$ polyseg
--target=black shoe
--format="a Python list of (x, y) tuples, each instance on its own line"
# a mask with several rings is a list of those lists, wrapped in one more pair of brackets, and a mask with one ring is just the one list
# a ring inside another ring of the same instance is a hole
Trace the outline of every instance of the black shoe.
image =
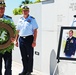
[(26, 75), (26, 72), (21, 72), (23, 73), (19, 73), (19, 75)]
[(27, 72), (26, 75), (31, 75), (31, 72)]

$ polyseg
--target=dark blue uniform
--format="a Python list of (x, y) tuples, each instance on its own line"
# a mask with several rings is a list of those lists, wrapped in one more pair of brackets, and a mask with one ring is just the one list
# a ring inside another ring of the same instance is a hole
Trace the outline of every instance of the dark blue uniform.
[(23, 66), (23, 72), (32, 72), (33, 70), (33, 56), (34, 48), (32, 46), (33, 39), (33, 35), (29, 35), (31, 36), (27, 36), (26, 38), (22, 37), (19, 38), (19, 43), (20, 41), (19, 45), (21, 53)]
[[(9, 52), (5, 52), (5, 54), (0, 53), (0, 75), (2, 75), (2, 59), (4, 59), (5, 67), (5, 71), (4, 75), (12, 75), (12, 69), (11, 71), (12, 63), (12, 49), (10, 53)], [(10, 17), (6, 15), (5, 14), (2, 18), (7, 20), (11, 20), (9, 21), (13, 22), (11, 17)]]
[(74, 37), (70, 38), (67, 38), (67, 39), (64, 51), (65, 55), (71, 57), (73, 55), (75, 55), (76, 45), (76, 38)]

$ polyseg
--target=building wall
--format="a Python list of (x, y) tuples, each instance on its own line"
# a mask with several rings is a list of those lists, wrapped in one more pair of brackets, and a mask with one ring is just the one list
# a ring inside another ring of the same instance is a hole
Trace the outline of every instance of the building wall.
[[(42, 63), (41, 63), (43, 67), (44, 65), (44, 69), (42, 66), (42, 72), (46, 74), (44, 75), (48, 75), (52, 74), (56, 65), (56, 59), (57, 45), (57, 40), (58, 40), (57, 36), (57, 32), (56, 17), (56, 12), (55, 14), (56, 10), (55, 2), (53, 3), (49, 3), (45, 2), (47, 3), (42, 3)], [(55, 54), (53, 56), (52, 54), (52, 50), (54, 50)]]
[[(60, 31), (61, 26), (71, 26), (74, 18), (73, 16), (75, 15), (76, 11), (75, 7), (76, 5), (75, 6), (76, 1), (74, 0), (56, 0), (52, 3), (49, 2), (49, 4), (46, 0), (45, 4), (43, 1), (42, 4), (42, 60), (41, 58), (42, 62), (42, 66), (45, 66), (44, 67), (44, 68), (42, 67), (42, 71), (44, 73), (47, 75), (53, 75), (53, 71), (54, 71), (56, 64), (57, 66), (56, 62), (57, 62), (55, 54), (57, 55), (57, 49), (59, 41), (59, 37)], [(53, 49), (55, 51), (54, 58), (53, 56), (50, 60), (50, 56), (52, 52)], [(51, 66), (51, 62), (52, 64), (54, 66)], [(64, 67), (63, 69), (65, 69)]]
[[(19, 63), (23, 63), (21, 61), (21, 56), (20, 52), (19, 47), (14, 46), (14, 49), (12, 55), (13, 60)], [(13, 20), (15, 25), (17, 25), (19, 18), (23, 15), (15, 15), (17, 16), (13, 15), (12, 18)]]

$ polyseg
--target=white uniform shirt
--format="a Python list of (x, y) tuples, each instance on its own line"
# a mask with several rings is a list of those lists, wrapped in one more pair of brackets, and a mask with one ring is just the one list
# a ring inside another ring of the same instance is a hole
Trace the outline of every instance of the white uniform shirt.
[(19, 30), (19, 36), (26, 36), (33, 35), (34, 29), (37, 29), (38, 27), (37, 23), (35, 19), (36, 18), (31, 17), (33, 16), (28, 16), (26, 19), (23, 17), (20, 18), (18, 23), (16, 27), (17, 30)]

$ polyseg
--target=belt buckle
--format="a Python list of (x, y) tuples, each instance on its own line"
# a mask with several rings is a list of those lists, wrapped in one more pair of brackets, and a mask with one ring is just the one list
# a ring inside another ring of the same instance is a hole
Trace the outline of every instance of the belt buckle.
[(26, 38), (26, 36), (23, 36), (23, 38)]

